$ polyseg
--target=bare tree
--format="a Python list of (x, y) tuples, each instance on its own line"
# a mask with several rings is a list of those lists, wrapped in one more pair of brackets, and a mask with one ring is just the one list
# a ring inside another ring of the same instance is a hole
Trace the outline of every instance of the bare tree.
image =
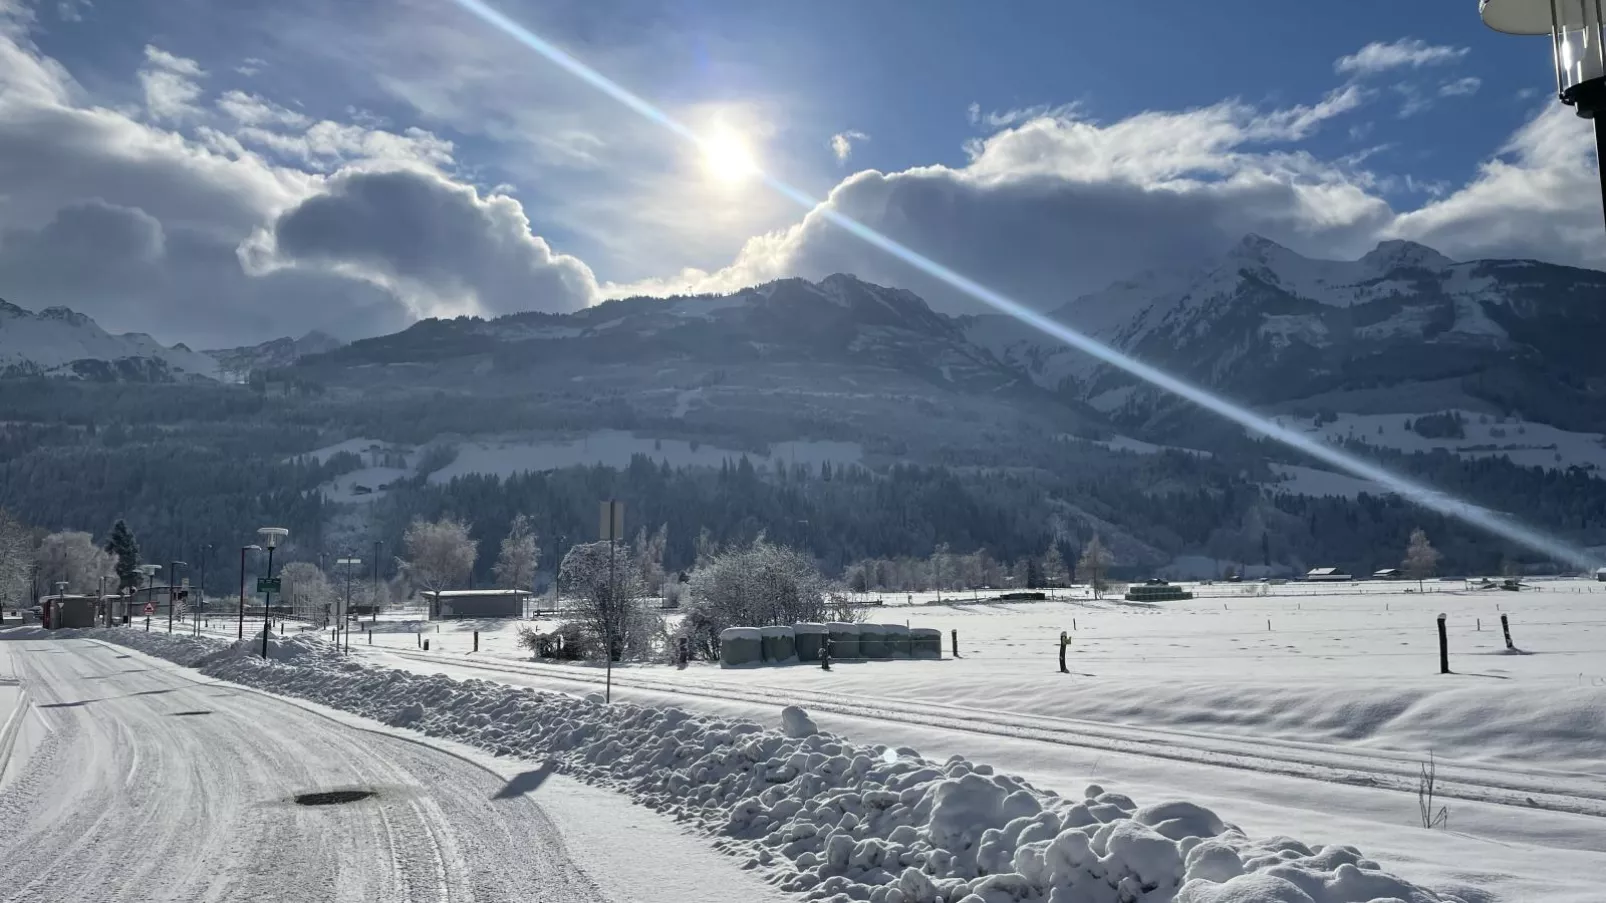
[(449, 517), (433, 522), (414, 520), (404, 535), (403, 542), (407, 557), (398, 561), (398, 566), (416, 588), (428, 591), (438, 591), (465, 583), (477, 557), (477, 542), (470, 538), (468, 524)]
[(1402, 566), (1407, 576), (1419, 580), (1419, 591), (1424, 591), (1424, 580), (1435, 575), (1441, 555), (1429, 542), (1428, 538), (1422, 529), (1418, 528), (1411, 533), (1405, 559)]
[(329, 611), (329, 606), (336, 600), (336, 593), (327, 576), (314, 564), (307, 562), (293, 562), (280, 569), (278, 575), (281, 581), (281, 597), (290, 607), (297, 619), (322, 623)]
[(663, 565), (668, 542), (667, 524), (663, 524), (655, 533), (649, 536), (644, 526), (638, 533), (635, 543), (634, 553), (637, 559), (637, 567), (649, 595), (661, 593), (666, 576)]
[(613, 661), (646, 656), (651, 650), (652, 639), (662, 622), (641, 604), (645, 591), (633, 556), (626, 550), (610, 549), (610, 543), (603, 541), (571, 546), (559, 568), (559, 588), (571, 601), (580, 623), (595, 640), (597, 648), (604, 648)]
[(501, 542), (499, 555), (493, 571), (499, 586), (508, 589), (531, 590), (540, 555), (537, 539), (527, 515), (519, 514), (512, 521), (508, 534)]
[(1041, 559), (1041, 576), (1044, 583), (1049, 587), (1063, 587), (1069, 582), (1070, 576), (1065, 560), (1056, 543), (1051, 541)]
[(1105, 586), (1105, 577), (1109, 568), (1113, 562), (1113, 556), (1103, 545), (1098, 535), (1095, 533), (1084, 548), (1077, 565), (1078, 575), (1086, 578), (1093, 590), (1095, 599), (1099, 598)]
[(794, 549), (770, 543), (761, 536), (748, 546), (725, 549), (694, 572), (687, 590), (691, 601), (686, 623), (702, 635), (693, 637), (693, 645), (702, 650), (717, 650), (716, 637), (726, 627), (781, 625), (853, 618), (856, 612), (845, 595), (833, 591), (812, 560)]
[(115, 580), (115, 559), (98, 547), (89, 533), (72, 531), (52, 533), (44, 537), (35, 555), (41, 581), (53, 590), (56, 583), (67, 582), (69, 593), (98, 593), (102, 576)]

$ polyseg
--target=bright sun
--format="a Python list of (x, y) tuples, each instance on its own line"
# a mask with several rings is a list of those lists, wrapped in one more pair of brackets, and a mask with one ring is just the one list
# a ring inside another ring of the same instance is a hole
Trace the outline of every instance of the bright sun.
[(757, 162), (747, 141), (739, 134), (728, 129), (719, 129), (705, 136), (700, 142), (705, 170), (714, 178), (726, 184), (737, 184), (747, 181), (758, 171)]

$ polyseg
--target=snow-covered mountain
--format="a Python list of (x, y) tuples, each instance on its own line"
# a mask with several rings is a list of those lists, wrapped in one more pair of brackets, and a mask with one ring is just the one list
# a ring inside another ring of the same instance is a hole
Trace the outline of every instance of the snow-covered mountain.
[(42, 375), (98, 381), (134, 381), (157, 382), (218, 378), (217, 361), (182, 344), (167, 347), (145, 333), (110, 334), (88, 317), (63, 307), (47, 308), (35, 313), (0, 299), (0, 375)]
[[(1138, 358), (1260, 406), (1276, 407), (1305, 401), (1360, 413), (1381, 413), (1380, 404), (1405, 412), (1458, 408), (1522, 414), (1548, 422), (1587, 421), (1606, 387), (1606, 358), (1597, 347), (1606, 318), (1606, 273), (1528, 261), (1487, 260), (1456, 262), (1427, 247), (1404, 241), (1387, 241), (1356, 261), (1311, 260), (1259, 236), (1250, 236), (1214, 263), (1192, 271), (1151, 273), (1081, 298), (1053, 313), (1056, 318)], [(1120, 370), (1000, 317), (988, 316), (969, 319), (966, 335), (1027, 372), (1041, 385), (1068, 390), (1103, 410), (1141, 419), (1165, 410), (1172, 402)], [(1358, 394), (1382, 390), (1392, 397), (1358, 400)]]
[(323, 353), (342, 347), (345, 343), (324, 333), (314, 330), (298, 339), (283, 337), (251, 346), (209, 350), (204, 353), (217, 361), (224, 377), (232, 381), (243, 381), (249, 378), (252, 372), (288, 367), (308, 355)]

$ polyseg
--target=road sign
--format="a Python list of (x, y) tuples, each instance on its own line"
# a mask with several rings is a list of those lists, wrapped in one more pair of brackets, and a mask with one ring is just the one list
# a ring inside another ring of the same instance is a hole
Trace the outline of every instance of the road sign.
[(276, 592), (280, 592), (280, 578), (276, 577), (258, 577), (255, 590), (259, 593)]
[(147, 615), (151, 615), (155, 613), (155, 605), (151, 602), (147, 602), (144, 606), (143, 614)]

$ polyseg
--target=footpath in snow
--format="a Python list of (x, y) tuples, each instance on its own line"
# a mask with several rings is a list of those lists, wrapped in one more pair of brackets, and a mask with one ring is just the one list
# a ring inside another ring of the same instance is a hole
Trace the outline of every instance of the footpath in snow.
[(270, 661), (256, 657), (260, 640), (232, 643), (114, 629), (56, 632), (120, 643), (220, 678), (311, 701), (509, 756), (545, 761), (555, 770), (627, 794), (635, 801), (717, 837), (716, 845), (764, 870), (780, 888), (816, 899), (881, 903), (1119, 903), (1373, 903), (1469, 903), (1482, 893), (1421, 887), (1387, 873), (1352, 846), (1308, 845), (1288, 837), (1251, 837), (1203, 807), (1179, 799), (1141, 806), (1122, 794), (1091, 785), (1080, 798), (1066, 798), (956, 756), (941, 763), (925, 760), (913, 749), (856, 744), (819, 732), (807, 713), (787, 708), (780, 731), (742, 720), (695, 715), (674, 707), (615, 704), (476, 680), (417, 674), (352, 662), (313, 638), (269, 639)]

